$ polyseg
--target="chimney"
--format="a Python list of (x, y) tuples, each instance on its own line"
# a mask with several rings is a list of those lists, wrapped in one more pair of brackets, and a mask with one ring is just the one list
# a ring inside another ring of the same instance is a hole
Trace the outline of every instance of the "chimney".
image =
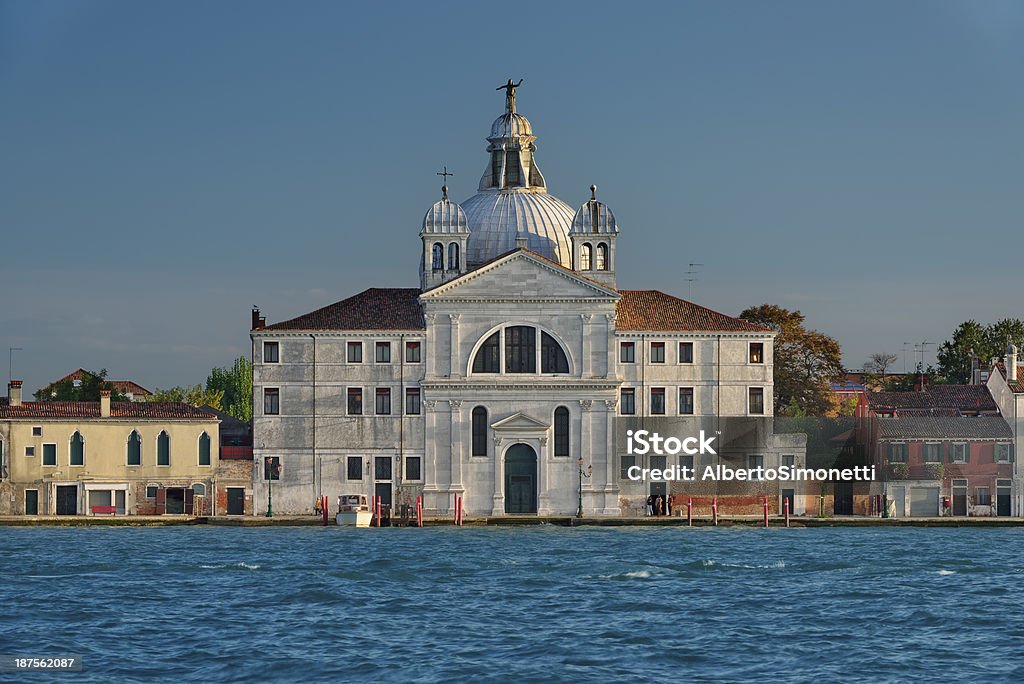
[(22, 386), (23, 382), (20, 380), (11, 380), (9, 383), (8, 393), (9, 405), (13, 407), (22, 406)]
[(1017, 382), (1017, 348), (1014, 344), (1009, 344), (1006, 349), (1006, 354), (1004, 362), (1006, 370), (1007, 381), (1012, 382)]
[(109, 418), (111, 413), (111, 390), (100, 390), (100, 414), (101, 418)]
[(527, 249), (528, 243), (528, 238), (526, 234), (522, 232), (518, 232), (515, 239), (515, 243), (516, 249)]
[(266, 318), (260, 316), (260, 310), (254, 306), (252, 310), (252, 329), (256, 330), (264, 328), (266, 324)]

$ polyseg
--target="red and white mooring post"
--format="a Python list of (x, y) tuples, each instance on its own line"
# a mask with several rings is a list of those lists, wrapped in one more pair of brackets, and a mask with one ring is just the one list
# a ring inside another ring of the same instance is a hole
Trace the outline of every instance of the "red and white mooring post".
[(763, 500), (763, 515), (764, 527), (767, 528), (769, 527), (769, 521), (768, 514), (769, 509), (768, 504), (768, 499), (766, 495)]
[(714, 526), (718, 526), (718, 510), (717, 497), (713, 497), (712, 504), (712, 522)]
[(418, 496), (416, 500), (417, 526), (421, 528), (423, 527), (422, 502), (422, 496)]
[(784, 496), (783, 501), (783, 509), (784, 513), (785, 525), (788, 529), (789, 525), (789, 513), (790, 515), (789, 506), (789, 498)]
[(692, 497), (688, 497), (687, 506), (687, 516), (688, 526), (692, 528)]

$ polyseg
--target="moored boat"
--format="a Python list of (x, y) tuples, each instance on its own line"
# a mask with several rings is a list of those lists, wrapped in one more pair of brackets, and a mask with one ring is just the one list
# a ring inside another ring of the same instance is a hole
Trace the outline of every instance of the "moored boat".
[(341, 526), (360, 527), (370, 527), (373, 515), (368, 504), (366, 496), (356, 495), (344, 495), (339, 497), (339, 505), (336, 520), (337, 525)]

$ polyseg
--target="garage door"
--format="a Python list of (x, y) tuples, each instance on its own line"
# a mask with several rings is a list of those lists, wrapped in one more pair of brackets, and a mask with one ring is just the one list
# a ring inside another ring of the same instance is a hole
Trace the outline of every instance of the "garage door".
[(913, 517), (933, 517), (938, 515), (939, 495), (939, 488), (923, 488), (918, 487), (910, 489), (910, 515)]

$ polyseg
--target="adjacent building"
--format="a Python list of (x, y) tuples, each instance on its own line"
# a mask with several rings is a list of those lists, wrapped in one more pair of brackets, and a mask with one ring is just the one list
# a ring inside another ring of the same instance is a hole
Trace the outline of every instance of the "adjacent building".
[(211, 493), (215, 490), (221, 470), (219, 455), (219, 418), (208, 411), (184, 404), (111, 402), (109, 391), (104, 391), (99, 402), (23, 402), (21, 381), (14, 380), (9, 384), (8, 398), (0, 403), (0, 515), (57, 515), (210, 514), (215, 512)]

